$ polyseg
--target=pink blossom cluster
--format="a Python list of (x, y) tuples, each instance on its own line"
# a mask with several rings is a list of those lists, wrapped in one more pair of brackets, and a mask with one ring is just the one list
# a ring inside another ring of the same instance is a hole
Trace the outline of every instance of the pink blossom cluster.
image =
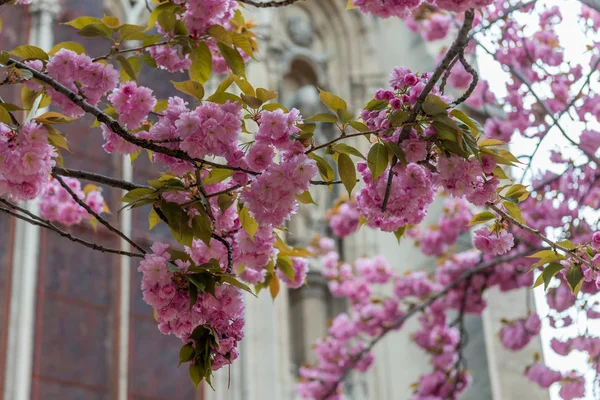
[(159, 330), (164, 334), (173, 334), (187, 344), (190, 340), (190, 336), (195, 328), (199, 326), (204, 326), (213, 330), (217, 336), (216, 340), (218, 344), (211, 349), (212, 361), (212, 369), (216, 370), (234, 361), (238, 356), (237, 344), (244, 337), (244, 304), (242, 295), (239, 289), (227, 284), (216, 286), (214, 295), (207, 293), (199, 294), (196, 303), (190, 308), (189, 285), (193, 284), (189, 278), (190, 274), (187, 270), (190, 264), (181, 260), (171, 260), (171, 256), (168, 252), (169, 245), (157, 242), (152, 245), (152, 253), (148, 253), (140, 263), (138, 269), (142, 274), (142, 288), (144, 300), (156, 310), (156, 318)]
[(514, 244), (514, 239), (513, 234), (505, 230), (498, 232), (492, 232), (487, 228), (482, 228), (474, 232), (473, 244), (476, 248), (484, 253), (499, 255), (505, 254), (513, 248)]
[[(77, 224), (86, 219), (91, 219), (94, 217), (88, 211), (76, 202), (70, 194), (56, 179), (53, 178), (44, 184), (43, 190), (40, 203), (40, 213), (43, 218), (69, 226)], [(63, 180), (75, 194), (79, 198), (97, 214), (101, 214), (105, 209), (105, 202), (102, 194), (99, 190), (95, 189), (85, 192), (81, 186), (79, 179), (64, 177)]]
[(407, 234), (416, 241), (422, 253), (431, 256), (440, 256), (446, 252), (451, 245), (455, 243), (461, 233), (468, 232), (468, 224), (473, 214), (469, 208), (468, 203), (463, 199), (454, 199), (450, 198), (445, 200), (442, 214), (437, 225), (433, 225), (426, 228), (418, 226), (407, 231)]
[(437, 177), (440, 186), (449, 194), (456, 197), (460, 197), (464, 196), (470, 203), (480, 206), (493, 199), (496, 194), (496, 189), (500, 180), (491, 174), (496, 167), (495, 159), (486, 155), (482, 156), (481, 162), (474, 158), (468, 160), (452, 154), (450, 157), (440, 157), (437, 166), (439, 173)]
[(525, 374), (530, 381), (537, 383), (540, 387), (545, 388), (549, 388), (553, 384), (560, 381), (562, 378), (562, 374), (559, 372), (551, 369), (545, 365), (538, 362), (526, 367)]
[[(89, 56), (85, 54), (79, 54), (67, 49), (61, 49), (52, 56), (46, 67), (46, 72), (49, 76), (76, 93), (80, 93), (84, 95), (87, 102), (93, 105), (97, 105), (104, 96), (115, 88), (119, 81), (119, 72), (110, 64), (105, 64), (98, 62), (93, 62)], [(64, 114), (70, 117), (78, 117), (82, 116), (86, 113), (65, 96), (61, 94), (51, 87), (46, 88), (47, 94), (51, 96), (54, 104), (61, 107)], [(41, 65), (31, 67), (41, 70)]]
[(294, 289), (299, 288), (304, 285), (309, 269), (309, 260), (305, 258), (295, 257), (291, 257), (293, 271), (294, 273), (293, 280), (282, 271), (279, 267), (276, 271), (276, 277), (281, 280), (290, 288)]
[[(231, 69), (227, 62), (221, 53), (216, 41), (212, 40), (207, 40), (206, 43), (211, 51), (212, 57), (212, 64), (213, 72), (219, 74), (225, 74), (231, 72)], [(250, 61), (252, 57), (249, 55), (242, 49), (238, 47), (237, 49), (243, 60), (245, 64)]]
[(504, 325), (499, 334), (500, 339), (504, 347), (514, 351), (523, 349), (533, 338), (539, 334), (541, 327), (541, 320), (537, 314), (531, 314), (527, 317), (510, 321), (503, 321)]
[(185, 11), (182, 17), (186, 26), (190, 32), (190, 36), (197, 38), (206, 32), (209, 27), (213, 25), (226, 25), (233, 16), (235, 11), (238, 7), (238, 3), (234, 0), (174, 0), (174, 3), (185, 5)]
[(357, 164), (357, 170), (361, 173), (365, 185), (357, 196), (357, 204), (361, 214), (366, 219), (369, 226), (378, 228), (383, 231), (392, 232), (405, 225), (420, 223), (426, 215), (429, 205), (433, 202), (436, 188), (433, 182), (432, 173), (427, 169), (415, 163), (411, 163), (405, 166), (398, 162), (392, 169), (392, 183), (389, 193), (389, 200), (385, 211), (381, 211), (387, 187), (388, 168), (377, 179), (373, 180), (371, 172), (367, 167), (366, 163), (362, 162)]
[[(288, 114), (279, 109), (273, 112), (262, 111), (258, 119), (259, 128), (255, 136), (256, 143), (251, 147), (246, 156), (245, 161), (249, 167), (262, 172), (242, 193), (241, 198), (259, 224), (268, 224), (274, 226), (279, 226), (295, 212), (298, 206), (295, 196), (307, 191), (310, 185), (310, 180), (317, 172), (316, 162), (304, 154), (304, 148), (301, 143), (293, 139), (293, 135), (300, 131), (296, 124), (301, 118), (298, 110), (292, 109)], [(275, 148), (281, 152), (281, 159), (279, 163), (274, 162)]]
[(328, 214), (329, 226), (334, 234), (339, 237), (345, 237), (354, 233), (359, 229), (360, 223), (360, 213), (357, 207), (356, 200), (357, 199), (353, 198), (336, 205)]
[(0, 196), (5, 195), (14, 200), (30, 200), (38, 196), (42, 191), (45, 183), (55, 164), (56, 151), (48, 142), (48, 132), (44, 126), (34, 121), (30, 121), (14, 130), (4, 123), (0, 123)]
[(274, 246), (276, 238), (270, 225), (261, 225), (252, 238), (245, 230), (239, 230), (235, 235), (235, 240), (239, 252), (234, 261), (236, 266), (242, 269), (239, 275), (241, 279), (251, 284), (256, 284), (264, 282), (267, 272), (266, 267), (270, 260), (277, 255), (278, 251)]
[[(421, 0), (390, 0), (386, 1), (374, 0), (353, 0), (353, 4), (357, 6), (362, 13), (369, 13), (381, 18), (398, 17), (403, 18), (424, 2)], [(427, 0), (432, 3), (435, 1), (435, 5), (442, 9), (459, 13), (466, 11), (471, 8), (480, 8), (491, 4), (494, 0)]]
[(146, 119), (148, 115), (154, 108), (156, 104), (156, 99), (152, 94), (152, 90), (146, 87), (137, 85), (135, 81), (124, 82), (107, 97), (119, 115), (119, 122), (131, 130), (138, 129)]
[(169, 46), (164, 45), (162, 46), (152, 46), (147, 49), (159, 68), (164, 69), (170, 72), (182, 72), (191, 66), (192, 62), (188, 54), (182, 56), (178, 53), (177, 49)]

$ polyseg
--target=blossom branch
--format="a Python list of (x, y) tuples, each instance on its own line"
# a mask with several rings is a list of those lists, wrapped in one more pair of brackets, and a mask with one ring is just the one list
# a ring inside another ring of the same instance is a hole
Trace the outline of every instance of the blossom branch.
[(477, 72), (468, 62), (465, 57), (464, 52), (461, 52), (458, 57), (465, 70), (471, 75), (472, 79), (470, 84), (467, 90), (459, 99), (455, 100), (452, 104), (454, 106), (461, 104), (469, 98), (475, 89), (479, 81), (479, 77)]
[(152, 43), (154, 44), (145, 45), (133, 48), (128, 48), (124, 49), (114, 50), (103, 56), (97, 57), (92, 59), (93, 63), (94, 62), (102, 60), (105, 60), (114, 55), (126, 53), (139, 51), (144, 50), (148, 48), (169, 44), (169, 42), (167, 41), (160, 41), (162, 42)]
[(346, 378), (351, 370), (359, 363), (363, 356), (372, 350), (374, 346), (378, 343), (390, 332), (398, 328), (415, 315), (425, 310), (435, 302), (448, 294), (453, 289), (463, 282), (469, 279), (474, 275), (496, 265), (512, 261), (524, 257), (536, 249), (529, 249), (515, 254), (495, 258), (489, 261), (480, 263), (469, 270), (465, 271), (458, 277), (437, 293), (412, 308), (399, 318), (391, 325), (384, 328), (379, 335), (369, 342), (369, 343), (364, 349), (351, 359), (340, 378), (334, 382), (330, 388), (320, 400), (326, 400), (329, 396), (333, 394), (338, 385)]
[(532, 228), (516, 219), (509, 214), (505, 212), (494, 204), (489, 202), (486, 205), (493, 210), (498, 214), (504, 219), (512, 223), (519, 228), (528, 232), (534, 235), (544, 242), (550, 245), (555, 251), (558, 250), (570, 255), (581, 263), (592, 267), (592, 263), (578, 255), (575, 250), (567, 248), (553, 241), (542, 234), (539, 230)]
[(151, 188), (150, 186), (137, 184), (94, 173), (86, 171), (70, 169), (59, 167), (54, 167), (52, 173), (57, 175), (75, 178), (82, 179), (129, 191), (140, 188)]
[[(86, 241), (71, 234), (59, 228), (49, 221), (37, 216), (25, 209), (17, 206), (5, 200), (0, 198), (0, 202), (10, 208), (0, 207), (0, 212), (7, 214), (34, 225), (53, 231), (63, 237), (76, 243), (80, 244), (97, 251), (127, 256), (135, 258), (144, 258), (143, 254), (136, 253), (104, 247), (95, 243)], [(29, 217), (19, 214), (19, 212), (28, 215)]]
[(240, 2), (244, 4), (251, 5), (260, 8), (265, 8), (282, 7), (289, 6), (301, 0), (294, 0), (272, 1), (264, 1), (266, 2), (251, 0), (237, 0)]
[(65, 183), (61, 176), (53, 173), (52, 175), (60, 184), (71, 196), (75, 201), (89, 213), (95, 217), (99, 222), (112, 232), (119, 236), (138, 250), (144, 255), (147, 251), (140, 246), (122, 232), (114, 227), (107, 221), (97, 213), (88, 205), (75, 194), (71, 187)]
[[(398, 140), (398, 144), (409, 136), (411, 126), (416, 120), (418, 115), (420, 114), (422, 105), (429, 94), (437, 82), (448, 68), (452, 62), (459, 54), (463, 52), (468, 43), (469, 33), (473, 26), (474, 14), (474, 10), (472, 8), (465, 13), (464, 22), (455, 40), (421, 92), (409, 114), (405, 125), (402, 130)], [(389, 170), (384, 198), (381, 211), (385, 211), (388, 203), (391, 190), (393, 175), (393, 168), (399, 160), (394, 154)]]

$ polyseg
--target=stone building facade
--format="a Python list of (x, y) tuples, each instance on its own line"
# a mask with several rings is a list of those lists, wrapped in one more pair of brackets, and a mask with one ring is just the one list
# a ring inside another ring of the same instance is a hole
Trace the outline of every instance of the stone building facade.
[[(93, 252), (32, 226), (0, 215), (0, 318), (0, 400), (102, 400), (106, 399), (125, 400), (280, 400), (295, 399), (294, 386), (300, 364), (312, 360), (311, 343), (326, 332), (328, 320), (346, 306), (330, 296), (317, 264), (312, 265), (306, 288), (281, 292), (275, 303), (267, 294), (248, 299), (246, 336), (241, 345), (241, 355), (236, 364), (217, 373), (214, 391), (204, 386), (195, 392), (184, 368), (177, 369), (179, 340), (161, 335), (154, 325), (151, 309), (142, 301), (135, 264), (127, 258)], [(282, 104), (299, 108), (306, 116), (320, 111), (317, 86), (348, 99), (350, 108), (357, 112), (375, 90), (385, 85), (390, 70), (397, 65), (405, 65), (417, 71), (431, 70), (436, 49), (426, 45), (396, 20), (379, 20), (346, 10), (346, 0), (307, 0), (285, 9), (248, 9), (248, 18), (255, 20), (261, 48), (259, 62), (249, 66), (248, 75), (253, 85), (278, 90)], [(523, 315), (525, 308), (524, 293), (516, 293), (507, 307), (506, 298), (491, 294), (490, 309), (482, 318), (474, 317), (466, 321), (471, 339), (465, 356), (477, 382), (465, 397), (470, 400), (546, 399), (548, 394), (527, 384), (522, 376), (522, 366), (540, 346), (533, 344), (521, 353), (509, 354), (499, 349), (496, 334), (501, 316)], [(56, 24), (84, 15), (113, 14), (132, 24), (147, 15), (146, 1), (124, 0), (35, 0), (30, 8), (0, 7), (4, 28), (0, 36), (0, 46), (7, 50), (25, 41), (48, 50), (54, 43), (75, 39), (69, 28)], [(411, 343), (409, 333), (416, 325), (408, 323), (401, 332), (392, 334), (376, 347), (376, 363), (368, 374), (348, 379), (348, 398), (355, 400), (403, 400), (411, 398), (410, 384), (429, 368), (424, 354)], [(87, 132), (92, 121), (89, 117), (67, 128), (73, 153), (64, 156), (68, 167), (87, 169), (94, 164), (96, 172), (141, 182), (153, 177), (154, 167), (142, 156), (132, 165), (128, 159), (118, 159), (97, 151), (103, 141), (98, 131)], [(344, 260), (352, 260), (363, 255), (383, 254), (397, 271), (434, 269), (433, 261), (422, 256), (407, 239), (398, 245), (394, 236), (363, 228), (355, 235), (337, 244)], [(303, 245), (314, 233), (327, 234), (324, 216), (340, 191), (321, 188), (312, 193), (320, 207), (302, 208), (290, 223), (288, 241)], [(137, 210), (110, 215), (111, 221), (139, 242), (146, 244), (169, 233), (158, 230), (147, 233), (146, 212)], [(103, 244), (126, 249), (126, 245), (100, 227), (96, 233), (88, 226), (74, 228), (78, 234)], [(166, 75), (158, 71), (141, 76), (161, 99), (172, 93)], [(118, 209), (119, 190), (104, 191), (112, 210)], [(0, 87), (0, 95), (8, 99), (19, 94)], [(437, 203), (430, 212), (429, 221), (433, 221), (441, 207)], [(315, 136), (325, 138), (334, 134), (324, 129)], [(94, 42), (85, 42), (94, 55)], [(368, 149), (366, 141), (355, 144)], [(27, 206), (36, 211), (36, 203)]]

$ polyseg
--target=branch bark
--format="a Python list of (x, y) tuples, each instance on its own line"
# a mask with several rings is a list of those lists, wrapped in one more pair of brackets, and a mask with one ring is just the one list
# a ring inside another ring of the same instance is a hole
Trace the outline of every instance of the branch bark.
[[(463, 25), (460, 29), (456, 39), (454, 41), (441, 62), (436, 68), (434, 72), (420, 94), (415, 104), (411, 110), (407, 119), (406, 124), (402, 130), (398, 140), (398, 144), (407, 138), (418, 115), (420, 114), (422, 105), (427, 97), (441, 77), (450, 66), (454, 59), (462, 53), (467, 45), (469, 40), (469, 33), (473, 26), (474, 14), (474, 10), (470, 8), (465, 14)], [(386, 210), (389, 199), (393, 176), (393, 168), (398, 161), (398, 157), (394, 156), (391, 163), (387, 179), (386, 189), (382, 206), (382, 211)]]
[[(127, 256), (137, 258), (143, 258), (144, 254), (135, 253), (109, 248), (104, 247), (94, 243), (86, 241), (71, 234), (59, 228), (49, 221), (39, 217), (31, 213), (27, 210), (17, 206), (5, 200), (0, 198), (0, 202), (10, 208), (0, 207), (0, 212), (7, 214), (32, 224), (52, 231), (67, 239), (97, 251)], [(18, 213), (18, 212), (28, 215), (28, 217)]]

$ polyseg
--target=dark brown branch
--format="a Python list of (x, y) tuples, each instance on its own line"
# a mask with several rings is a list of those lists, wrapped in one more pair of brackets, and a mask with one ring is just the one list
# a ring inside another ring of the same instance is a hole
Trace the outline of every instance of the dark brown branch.
[(301, 0), (293, 0), (271, 1), (266, 1), (264, 2), (252, 0), (237, 0), (242, 3), (260, 8), (265, 8), (282, 7), (289, 6)]
[(90, 104), (80, 95), (72, 91), (52, 78), (18, 61), (10, 58), (7, 65), (13, 65), (19, 68), (30, 71), (34, 77), (40, 81), (49, 85), (58, 92), (64, 95), (71, 101), (78, 106), (85, 112), (95, 116), (99, 122), (103, 123), (116, 134), (128, 142), (138, 146), (158, 153), (167, 155), (193, 164), (199, 162), (219, 168), (243, 172), (254, 175), (258, 175), (257, 172), (242, 168), (229, 166), (190, 157), (187, 153), (181, 150), (168, 148), (157, 144), (150, 140), (140, 138), (130, 133), (117, 121), (108, 115), (97, 107)]
[(14, 205), (5, 200), (0, 199), (0, 203), (4, 204), (14, 210), (21, 212), (30, 216), (31, 218), (27, 217), (16, 212), (0, 206), (0, 211), (34, 225), (39, 226), (54, 232), (67, 239), (97, 251), (122, 255), (138, 258), (144, 258), (143, 254), (135, 253), (114, 249), (104, 247), (91, 242), (86, 241), (71, 234), (57, 227), (49, 221), (36, 216), (25, 209)]
[(231, 243), (230, 243), (224, 238), (214, 233), (213, 233), (211, 237), (222, 243), (226, 248), (227, 250), (227, 256), (228, 262), (226, 270), (226, 274), (231, 274), (233, 269), (233, 251)]
[(131, 245), (142, 253), (142, 254), (146, 254), (146, 250), (144, 249), (128, 237), (122, 232), (113, 226), (96, 212), (73, 192), (73, 191), (64, 181), (61, 176), (53, 173), (52, 175), (59, 183), (71, 196), (75, 201), (89, 213), (95, 217), (99, 222), (112, 232), (116, 234)]
[(82, 179), (130, 191), (139, 188), (152, 188), (149, 186), (136, 184), (126, 181), (117, 179), (99, 174), (80, 170), (68, 169), (67, 168), (55, 167), (53, 170), (53, 174), (68, 177)]
[[(398, 140), (398, 144), (407, 138), (410, 133), (412, 124), (416, 121), (418, 115), (420, 114), (422, 105), (427, 97), (438, 81), (449, 67), (454, 59), (463, 52), (468, 43), (470, 30), (472, 29), (474, 17), (474, 10), (470, 8), (465, 14), (464, 21), (455, 40), (440, 63), (436, 68), (434, 72), (420, 94), (415, 104), (411, 110), (407, 119), (406, 124), (402, 130)], [(382, 206), (382, 211), (386, 210), (389, 199), (393, 176), (393, 168), (398, 161), (398, 157), (394, 156), (391, 163), (387, 179), (386, 189)]]
[(461, 104), (469, 98), (475, 89), (479, 81), (479, 77), (477, 72), (468, 62), (465, 57), (464, 52), (463, 52), (458, 55), (460, 61), (464, 68), (471, 76), (472, 80), (467, 90), (459, 99), (455, 100), (452, 104), (456, 106)]

